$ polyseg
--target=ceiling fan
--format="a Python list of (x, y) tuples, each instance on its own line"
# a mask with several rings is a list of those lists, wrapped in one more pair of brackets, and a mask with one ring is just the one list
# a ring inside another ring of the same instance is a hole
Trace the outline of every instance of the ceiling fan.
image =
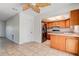
[(22, 4), (22, 6), (23, 10), (28, 10), (26, 9), (32, 8), (32, 10), (38, 13), (40, 13), (40, 8), (42, 8), (46, 7), (50, 5), (50, 3), (26, 3)]

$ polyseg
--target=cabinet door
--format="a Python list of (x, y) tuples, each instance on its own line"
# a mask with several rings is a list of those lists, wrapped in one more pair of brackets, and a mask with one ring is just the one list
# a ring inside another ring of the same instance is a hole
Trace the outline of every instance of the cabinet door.
[(57, 37), (58, 49), (63, 50), (65, 50), (65, 45), (66, 47), (65, 43), (66, 45), (66, 40), (64, 36), (57, 36)]
[(66, 28), (70, 27), (70, 19), (67, 19), (66, 22)]
[(66, 40), (66, 51), (76, 54), (78, 53), (78, 40), (79, 39), (75, 38), (68, 37)]
[(58, 40), (56, 36), (52, 35), (50, 35), (51, 45), (52, 48), (58, 48), (58, 45), (57, 40)]
[(57, 25), (54, 24), (56, 23), (54, 22), (50, 22), (48, 26), (49, 26), (49, 28)]
[(56, 21), (56, 26), (65, 27), (65, 21), (58, 21), (57, 23)]
[(74, 10), (70, 12), (70, 25), (79, 25), (79, 9), (75, 10)]
[(48, 28), (49, 28), (53, 25), (51, 23), (48, 23)]
[(52, 35), (50, 39), (51, 39), (51, 47), (61, 50), (65, 50), (65, 43), (66, 45), (65, 41), (66, 43), (65, 38), (64, 36), (56, 36)]

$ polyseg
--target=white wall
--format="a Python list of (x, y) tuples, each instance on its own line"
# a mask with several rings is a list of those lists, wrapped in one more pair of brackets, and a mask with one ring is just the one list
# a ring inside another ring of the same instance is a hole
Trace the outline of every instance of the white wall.
[(0, 21), (0, 37), (5, 37), (5, 22), (4, 21)]
[[(31, 10), (27, 10), (29, 11), (24, 11), (20, 13), (18, 14), (20, 15), (16, 15), (13, 17), (9, 18), (6, 22), (6, 37), (11, 40), (17, 43), (22, 44), (23, 43), (35, 41), (36, 42), (41, 42), (41, 29), (40, 25), (41, 27), (41, 22), (40, 18), (38, 14), (34, 14), (36, 13)], [(12, 35), (14, 35), (14, 39), (13, 40)]]
[(26, 11), (20, 13), (20, 45), (22, 43), (34, 41), (35, 42), (39, 42), (39, 44), (42, 40), (42, 35), (41, 37), (42, 32), (41, 27), (42, 29), (41, 24), (42, 17), (41, 19), (40, 14), (35, 12), (30, 9)]
[[(35, 34), (34, 36), (34, 19), (35, 21), (33, 14), (32, 16), (32, 12), (30, 15), (30, 12), (23, 11), (25, 12), (21, 12), (20, 15), (20, 44), (27, 42), (35, 41), (34, 38)], [(30, 11), (30, 10), (29, 9), (29, 11)]]
[(19, 15), (16, 15), (10, 18), (6, 21), (6, 38), (7, 38), (15, 42), (15, 43), (19, 43)]
[(41, 43), (42, 39), (42, 29), (41, 20), (42, 20), (40, 16), (40, 14), (39, 14), (35, 16), (34, 23), (34, 36), (35, 34), (34, 40), (37, 42)]

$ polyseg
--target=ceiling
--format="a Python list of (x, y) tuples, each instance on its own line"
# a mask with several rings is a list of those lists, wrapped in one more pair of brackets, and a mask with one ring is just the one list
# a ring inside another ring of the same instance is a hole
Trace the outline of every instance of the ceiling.
[[(79, 8), (79, 4), (77, 3), (52, 3), (51, 6), (46, 7), (41, 9), (40, 15), (45, 18), (46, 17), (50, 17), (58, 15), (68, 14), (70, 10), (74, 9), (78, 9)], [(22, 3), (0, 3), (0, 20), (7, 20), (9, 18), (22, 11), (21, 4)], [(32, 10), (31, 9), (31, 11), (32, 11)]]
[(21, 8), (20, 10), (20, 4), (16, 3), (0, 3), (0, 20), (5, 20), (12, 16), (13, 16), (19, 12), (20, 12)]
[(69, 15), (70, 11), (71, 10), (75, 9), (79, 9), (79, 3), (52, 3), (51, 6), (44, 8), (41, 9), (41, 17), (46, 18), (57, 16), (62, 15), (67, 15), (65, 14)]

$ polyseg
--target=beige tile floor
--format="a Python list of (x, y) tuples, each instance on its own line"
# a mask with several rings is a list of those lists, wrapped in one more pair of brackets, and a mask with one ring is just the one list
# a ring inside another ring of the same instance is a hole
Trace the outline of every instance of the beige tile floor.
[(0, 56), (72, 56), (74, 55), (64, 52), (51, 48), (50, 48), (49, 44), (50, 45), (49, 43), (51, 42), (47, 41), (43, 43), (41, 43), (31, 42), (19, 45), (14, 43), (9, 40), (4, 38), (0, 38)]

